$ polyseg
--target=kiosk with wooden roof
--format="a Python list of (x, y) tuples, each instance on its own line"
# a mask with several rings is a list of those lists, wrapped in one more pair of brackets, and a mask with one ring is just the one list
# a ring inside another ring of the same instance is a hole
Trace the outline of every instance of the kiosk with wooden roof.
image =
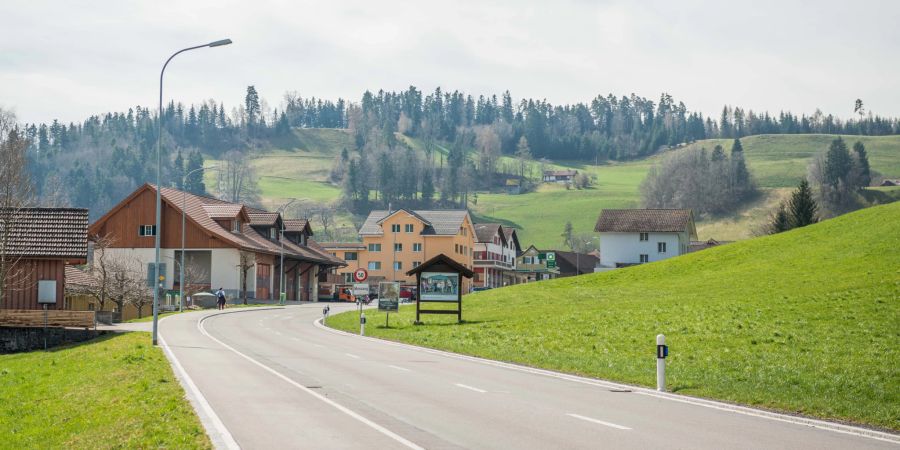
[[(462, 277), (473, 278), (474, 272), (443, 253), (432, 258), (406, 273), (410, 276), (415, 275), (417, 283), (416, 308), (416, 324), (420, 324), (420, 314), (457, 314), (458, 322), (462, 322)], [(421, 304), (429, 302), (436, 303), (456, 303), (456, 310), (434, 309), (426, 310), (421, 308)]]

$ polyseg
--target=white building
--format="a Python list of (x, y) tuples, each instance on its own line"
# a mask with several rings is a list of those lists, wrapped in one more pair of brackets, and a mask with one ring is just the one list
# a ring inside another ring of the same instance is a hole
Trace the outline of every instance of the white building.
[(496, 223), (474, 224), (476, 237), (474, 248), (474, 258), (473, 263), (475, 275), (474, 286), (478, 288), (494, 288), (513, 284), (517, 284), (516, 267), (516, 257), (521, 248), (514, 229), (507, 229)]
[(600, 233), (600, 267), (608, 269), (658, 261), (687, 253), (692, 239), (696, 240), (697, 236), (692, 211), (687, 209), (603, 209), (594, 230)]

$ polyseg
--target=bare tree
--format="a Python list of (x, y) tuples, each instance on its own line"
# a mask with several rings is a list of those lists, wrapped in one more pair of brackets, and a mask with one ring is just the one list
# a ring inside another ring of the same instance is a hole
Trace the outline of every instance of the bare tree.
[(247, 305), (247, 285), (248, 287), (247, 279), (249, 273), (256, 263), (256, 253), (245, 251), (240, 251), (238, 268), (239, 268), (241, 277), (240, 281), (240, 296), (244, 305)]
[(107, 301), (111, 298), (111, 294), (114, 290), (115, 278), (115, 274), (121, 270), (120, 266), (113, 256), (109, 254), (108, 250), (115, 242), (115, 237), (112, 234), (96, 235), (91, 238), (91, 243), (93, 247), (93, 259), (89, 263), (85, 272), (97, 282), (91, 285), (81, 287), (82, 293), (90, 296), (97, 300), (99, 306), (98, 310), (103, 311)]
[(207, 291), (211, 288), (210, 283), (210, 273), (203, 265), (195, 261), (193, 257), (188, 257), (184, 267), (183, 293), (186, 298), (200, 292)]
[(34, 190), (28, 171), (26, 151), (29, 143), (18, 131), (15, 115), (11, 112), (0, 108), (0, 309), (4, 303), (8, 290), (28, 288), (24, 284), (30, 272), (29, 268), (22, 262), (22, 249), (20, 243), (13, 242), (14, 231), (22, 217), (21, 210), (32, 205)]
[(219, 196), (228, 201), (236, 203), (245, 203), (256, 204), (259, 200), (259, 190), (255, 170), (250, 163), (249, 159), (241, 151), (230, 151), (224, 155), (225, 162), (225, 166), (223, 170), (219, 171), (218, 182), (218, 186)]
[(324, 238), (329, 241), (333, 241), (334, 239), (335, 216), (333, 208), (321, 208), (316, 215), (318, 222), (322, 229), (321, 232)]

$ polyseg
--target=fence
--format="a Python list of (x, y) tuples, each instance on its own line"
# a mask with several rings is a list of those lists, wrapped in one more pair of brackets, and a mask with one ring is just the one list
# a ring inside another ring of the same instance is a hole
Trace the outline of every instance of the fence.
[(93, 328), (96, 326), (95, 311), (39, 310), (22, 310), (0, 309), (0, 326), (9, 327), (43, 327), (45, 326), (59, 328), (67, 327), (76, 328)]

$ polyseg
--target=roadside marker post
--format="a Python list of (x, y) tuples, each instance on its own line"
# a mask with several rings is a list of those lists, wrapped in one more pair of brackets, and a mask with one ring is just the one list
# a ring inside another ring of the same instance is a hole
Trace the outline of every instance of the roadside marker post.
[(364, 313), (361, 313), (360, 318), (360, 334), (361, 336), (365, 336), (365, 331), (366, 317)]
[(664, 392), (666, 391), (665, 384), (665, 359), (668, 355), (668, 346), (665, 345), (665, 337), (663, 334), (659, 334), (656, 339), (657, 347), (657, 391)]

